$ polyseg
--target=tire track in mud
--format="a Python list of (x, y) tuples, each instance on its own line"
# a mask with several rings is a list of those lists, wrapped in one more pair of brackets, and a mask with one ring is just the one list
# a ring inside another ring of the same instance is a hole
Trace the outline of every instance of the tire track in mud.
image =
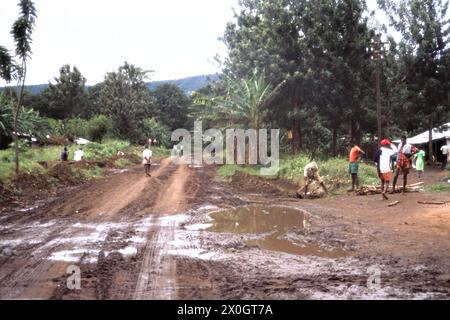
[(159, 193), (155, 204), (152, 210), (154, 224), (148, 232), (153, 235), (147, 241), (144, 251), (142, 263), (137, 281), (133, 299), (172, 299), (176, 297), (176, 267), (174, 257), (168, 254), (171, 244), (175, 238), (175, 230), (178, 226), (176, 219), (170, 219), (170, 215), (178, 213), (185, 208), (187, 202), (186, 191), (186, 183), (190, 178), (192, 171), (185, 165), (180, 165), (170, 179), (167, 187), (162, 189)]
[[(113, 185), (109, 182), (98, 181), (99, 189), (95, 183), (86, 189), (81, 191), (74, 197), (53, 210), (65, 212), (67, 216), (58, 218), (58, 223), (51, 227), (47, 235), (39, 240), (37, 244), (29, 245), (25, 249), (20, 246), (16, 249), (20, 252), (4, 259), (0, 271), (0, 299), (13, 299), (22, 298), (45, 299), (51, 298), (56, 286), (55, 279), (65, 277), (67, 267), (72, 264), (82, 265), (83, 256), (79, 261), (67, 261), (51, 260), (50, 257), (55, 253), (62, 250), (70, 250), (73, 244), (64, 241), (60, 242), (56, 241), (62, 235), (74, 236), (69, 231), (73, 229), (74, 223), (89, 219), (88, 222), (109, 222), (118, 218), (119, 214), (131, 203), (145, 197), (146, 188), (151, 180), (155, 181), (166, 173), (170, 158), (166, 158), (161, 163), (160, 167), (152, 173), (152, 179), (142, 175), (142, 178), (136, 179), (136, 174), (123, 174), (123, 176), (113, 177), (114, 181), (119, 181), (118, 185)], [(87, 199), (94, 201), (90, 214), (82, 217), (70, 215), (73, 209), (85, 203)], [(14, 224), (12, 235), (20, 234), (17, 230), (29, 228), (22, 224), (31, 218), (24, 221), (20, 219), (19, 224)], [(106, 236), (101, 247), (110, 248), (108, 236)], [(97, 215), (105, 209), (112, 209), (107, 215)], [(34, 230), (29, 231), (39, 237), (39, 227)], [(112, 196), (112, 201), (102, 201)], [(111, 187), (117, 191), (109, 193)], [(49, 216), (46, 211), (44, 216)], [(43, 207), (42, 211), (47, 210)]]
[(45, 299), (49, 297), (53, 289), (50, 288), (54, 274), (64, 273), (69, 263), (66, 262), (54, 261), (48, 259), (52, 254), (62, 247), (62, 245), (52, 246), (48, 245), (51, 241), (65, 230), (65, 226), (55, 228), (46, 239), (38, 245), (33, 246), (21, 253), (21, 259), (9, 259), (2, 265), (0, 275), (0, 299), (35, 298)]

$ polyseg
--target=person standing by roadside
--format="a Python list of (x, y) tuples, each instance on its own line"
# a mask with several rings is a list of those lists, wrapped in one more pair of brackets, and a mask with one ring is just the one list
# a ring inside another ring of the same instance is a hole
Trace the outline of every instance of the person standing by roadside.
[(84, 152), (81, 146), (79, 149), (80, 150), (75, 151), (74, 154), (74, 161), (82, 161), (84, 157)]
[(425, 151), (420, 149), (415, 155), (416, 163), (416, 170), (418, 173), (418, 178), (421, 178), (422, 173), (424, 172), (425, 162), (425, 158), (426, 154)]
[(66, 146), (63, 150), (60, 157), (60, 161), (68, 161), (69, 153)]
[(442, 165), (441, 169), (444, 170), (445, 170), (446, 167), (448, 162), (449, 152), (450, 147), (447, 145), (443, 145), (440, 149), (441, 152), (443, 157)]
[(143, 162), (145, 169), (145, 173), (147, 176), (151, 176), (150, 172), (151, 162), (152, 152), (149, 148), (147, 144), (143, 152)]
[(381, 181), (382, 197), (383, 200), (389, 200), (386, 194), (388, 190), (390, 181), (392, 177), (391, 164), (390, 166), (391, 160), (391, 156), (397, 152), (391, 148), (391, 142), (387, 139), (383, 139), (380, 143), (380, 147), (375, 156), (374, 162), (376, 162), (378, 175)]
[(365, 152), (358, 146), (354, 143), (351, 144), (352, 147), (350, 151), (349, 158), (349, 174), (351, 175), (352, 181), (352, 188), (348, 191), (355, 191), (359, 189), (358, 170), (359, 172), (359, 162), (358, 162), (361, 155), (365, 155)]
[(393, 187), (392, 194), (395, 193), (396, 184), (399, 176), (401, 172), (403, 175), (403, 188), (402, 193), (404, 194), (406, 190), (407, 181), (407, 177), (410, 169), (412, 165), (411, 160), (412, 156), (419, 150), (417, 148), (407, 143), (407, 139), (406, 136), (402, 136), (400, 144), (398, 148), (398, 152), (396, 169), (395, 176), (393, 182)]

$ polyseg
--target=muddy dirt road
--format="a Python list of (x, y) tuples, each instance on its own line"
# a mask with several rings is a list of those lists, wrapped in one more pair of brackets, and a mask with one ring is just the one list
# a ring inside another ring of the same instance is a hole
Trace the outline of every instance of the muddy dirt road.
[[(152, 167), (152, 177), (146, 177), (140, 167), (116, 172), (78, 187), (65, 189), (54, 197), (12, 208), (2, 208), (0, 215), (0, 299), (348, 299), (386, 298), (391, 299), (450, 299), (450, 195), (422, 193), (392, 196), (392, 200), (402, 201), (396, 207), (389, 207), (376, 196), (359, 197), (352, 195), (335, 196), (319, 200), (297, 200), (292, 197), (296, 187), (284, 181), (269, 181), (238, 174), (228, 181), (217, 178), (215, 167), (176, 166), (167, 158)], [(68, 289), (68, 266), (80, 267), (81, 289)], [(443, 201), (443, 205), (419, 205), (417, 201), (432, 199)]]

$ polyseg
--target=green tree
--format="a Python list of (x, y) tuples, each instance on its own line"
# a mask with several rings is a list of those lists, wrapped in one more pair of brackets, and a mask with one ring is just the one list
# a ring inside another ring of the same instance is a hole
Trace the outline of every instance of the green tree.
[(266, 81), (263, 73), (254, 70), (252, 76), (247, 79), (238, 79), (228, 78), (228, 91), (225, 97), (217, 100), (221, 109), (221, 113), (225, 115), (235, 123), (241, 123), (245, 128), (260, 129), (263, 121), (266, 118), (269, 104), (285, 83), (284, 81), (274, 87)]
[(114, 128), (117, 132), (118, 136), (137, 142), (146, 140), (140, 127), (141, 122), (146, 118), (152, 115), (152, 104), (149, 91), (145, 82), (148, 76), (148, 72), (125, 62), (125, 64), (119, 68), (118, 72), (111, 72), (106, 74), (105, 79), (101, 87), (100, 98), (103, 113), (112, 119)]
[(178, 86), (171, 84), (161, 84), (152, 94), (155, 104), (156, 116), (160, 123), (167, 125), (172, 130), (183, 128), (186, 124), (188, 110), (191, 104), (191, 100)]
[(87, 124), (87, 132), (89, 136), (93, 141), (101, 143), (103, 139), (106, 135), (111, 129), (112, 128), (112, 124), (111, 120), (104, 115), (97, 115), (90, 119)]
[(171, 139), (171, 131), (169, 127), (159, 122), (154, 118), (148, 118), (143, 121), (142, 126), (144, 134), (148, 137), (155, 139), (159, 142), (159, 144), (166, 147), (170, 147)]
[(295, 126), (295, 137), (297, 145), (302, 146), (302, 126), (303, 122), (300, 118), (300, 110), (306, 107), (304, 103), (305, 97), (310, 91), (305, 80), (305, 64), (308, 54), (298, 22), (298, 16), (302, 14), (306, 1), (282, 0), (269, 1), (265, 0), (240, 0), (241, 11), (236, 16), (237, 23), (228, 23), (223, 39), (228, 48), (228, 57), (224, 62), (224, 73), (233, 78), (249, 78), (255, 68), (264, 71), (268, 83), (279, 83), (286, 79), (286, 83), (275, 104), (277, 108), (271, 109), (271, 115), (274, 123), (286, 127)]
[(82, 115), (84, 118), (88, 119), (96, 115), (100, 115), (104, 111), (102, 105), (101, 96), (101, 92), (103, 84), (104, 83), (99, 83), (89, 88), (88, 92), (87, 93), (87, 103)]
[[(18, 123), (20, 112), (22, 109), (22, 101), (27, 71), (27, 61), (31, 55), (31, 36), (35, 25), (36, 11), (33, 1), (29, 0), (20, 0), (18, 5), (20, 9), (20, 15), (13, 25), (11, 32), (13, 36), (15, 44), (15, 51), (16, 55), (19, 60), (19, 66), (15, 67), (16, 75), (18, 80), (17, 84), (18, 94), (18, 100), (14, 111), (13, 124), (14, 132), (15, 152), (16, 174), (19, 174), (19, 158), (18, 135)], [(10, 75), (10, 71), (14, 68), (9, 64), (11, 61), (5, 53), (5, 48), (2, 49), (1, 58), (2, 61), (1, 66), (2, 76), (6, 76), (5, 80), (11, 80)]]
[[(305, 7), (305, 14), (299, 17), (304, 35), (304, 40), (310, 54), (307, 62), (308, 70), (306, 78), (312, 90), (311, 95), (307, 96), (307, 102), (321, 115), (324, 120), (323, 124), (332, 130), (332, 143), (331, 153), (336, 156), (337, 150), (337, 138), (346, 129), (350, 137), (359, 143), (365, 131), (373, 129), (374, 118), (372, 117), (374, 106), (372, 78), (373, 70), (367, 50), (375, 33), (367, 26), (367, 18), (362, 17), (366, 9), (365, 1), (357, 0), (338, 1), (334, 0), (316, 2), (308, 2)], [(310, 126), (317, 128), (317, 124), (313, 121)], [(310, 135), (308, 140), (315, 139)]]
[(39, 116), (38, 112), (30, 108), (21, 107), (19, 111), (16, 123), (14, 124), (16, 101), (10, 98), (6, 97), (4, 93), (0, 92), (0, 146), (4, 146), (6, 141), (11, 141), (10, 139), (14, 137), (15, 129), (22, 134), (30, 135), (41, 138), (47, 133), (44, 119)]
[(432, 128), (447, 117), (450, 109), (449, 96), (449, 78), (450, 68), (448, 59), (449, 47), (450, 21), (446, 16), (448, 8), (448, 1), (436, 0), (401, 0), (397, 1), (379, 0), (379, 6), (389, 14), (391, 24), (402, 34), (402, 40), (399, 47), (399, 55), (404, 65), (403, 76), (407, 91), (405, 96), (406, 102), (403, 109), (407, 108), (409, 120), (416, 121), (411, 127), (426, 127), (429, 131), (429, 155), (433, 154), (432, 143)]
[(6, 81), (9, 82), (12, 80), (14, 64), (13, 63), (13, 59), (8, 50), (8, 49), (3, 46), (0, 46), (0, 78), (2, 78)]
[(60, 68), (59, 78), (55, 78), (55, 84), (50, 83), (48, 88), (45, 92), (45, 96), (48, 102), (47, 116), (57, 119), (64, 119), (73, 116), (81, 116), (87, 104), (87, 94), (85, 91), (85, 86), (86, 80), (75, 66), (72, 71), (70, 65), (65, 65)]
[(88, 123), (86, 120), (76, 117), (77, 118), (72, 118), (64, 121), (64, 136), (68, 139), (73, 142), (75, 139), (80, 138), (86, 138), (87, 136)]
[[(285, 80), (275, 86), (273, 86), (265, 80), (264, 74), (255, 69), (251, 77), (247, 79), (234, 79), (230, 77), (227, 78), (228, 91), (224, 97), (220, 97), (213, 99), (212, 103), (217, 105), (216, 112), (233, 125), (239, 125), (247, 129), (249, 128), (259, 130), (266, 117), (269, 105), (285, 83)], [(259, 156), (259, 135), (258, 133), (256, 145), (258, 158)]]
[(370, 127), (371, 122), (367, 112), (372, 106), (372, 102), (365, 98), (372, 93), (371, 65), (366, 51), (373, 35), (364, 16), (366, 6), (364, 0), (348, 0), (344, 1), (332, 0), (311, 1), (303, 0), (240, 0), (241, 10), (236, 16), (237, 23), (228, 23), (223, 40), (228, 48), (229, 56), (224, 63), (224, 72), (237, 78), (248, 77), (255, 67), (265, 71), (267, 82), (274, 83), (286, 82), (275, 99), (270, 113), (273, 124), (281, 127), (293, 129), (295, 144), (301, 149), (305, 148), (305, 140), (311, 141), (313, 132), (312, 128), (331, 127), (333, 132), (333, 153), (336, 152), (337, 136), (346, 129), (354, 139), (359, 140), (364, 132), (361, 128)]

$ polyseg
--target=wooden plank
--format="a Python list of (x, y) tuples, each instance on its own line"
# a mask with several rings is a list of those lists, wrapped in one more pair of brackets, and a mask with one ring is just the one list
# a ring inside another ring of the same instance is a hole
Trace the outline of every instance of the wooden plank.
[(420, 204), (438, 205), (443, 205), (447, 203), (443, 201), (442, 201), (416, 201)]
[(389, 208), (390, 207), (394, 206), (400, 203), (400, 201), (395, 201), (393, 202), (388, 204)]

